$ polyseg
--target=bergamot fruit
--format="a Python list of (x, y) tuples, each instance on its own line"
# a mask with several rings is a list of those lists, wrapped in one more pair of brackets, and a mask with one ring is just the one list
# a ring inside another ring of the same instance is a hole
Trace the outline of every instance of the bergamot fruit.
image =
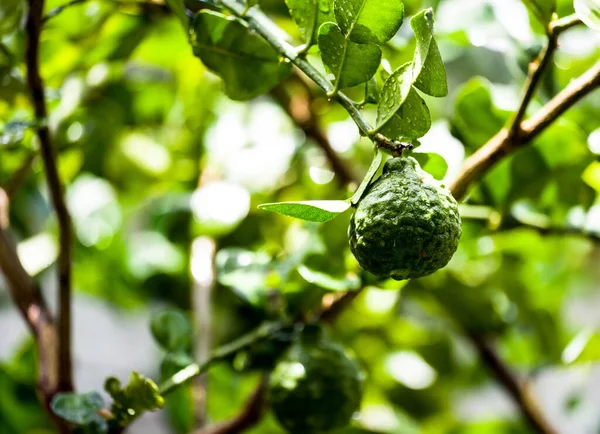
[(289, 432), (295, 434), (313, 434), (322, 433), (348, 425), (352, 416), (358, 409), (361, 401), (363, 376), (357, 362), (349, 356), (341, 346), (330, 341), (324, 336), (322, 330), (315, 327), (309, 327), (302, 335), (301, 339), (290, 347), (279, 360), (271, 376), (269, 384), (269, 402), (273, 412), (280, 424)]
[(445, 266), (456, 251), (461, 233), (461, 223), (458, 210), (458, 204), (449, 191), (429, 174), (421, 169), (417, 161), (411, 157), (406, 158), (392, 158), (386, 162), (381, 177), (371, 184), (358, 204), (349, 226), (349, 236), (351, 250), (362, 268), (379, 277), (401, 280), (426, 276)]

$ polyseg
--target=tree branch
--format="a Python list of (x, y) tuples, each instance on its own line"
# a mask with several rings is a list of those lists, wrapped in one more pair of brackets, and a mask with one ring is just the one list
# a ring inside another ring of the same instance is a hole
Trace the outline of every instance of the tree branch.
[(188, 366), (175, 374), (159, 386), (159, 393), (164, 396), (170, 393), (182, 384), (205, 372), (215, 363), (223, 360), (256, 343), (266, 339), (290, 325), (280, 322), (271, 322), (263, 324), (256, 329), (242, 336), (237, 339), (214, 350), (206, 361), (200, 364), (195, 363)]
[(50, 401), (58, 389), (58, 373), (59, 369), (58, 350), (58, 334), (54, 323), (45, 301), (37, 285), (24, 269), (17, 254), (15, 247), (4, 228), (0, 224), (0, 269), (6, 280), (10, 295), (34, 337), (39, 365), (38, 391), (42, 405), (56, 424), (61, 433), (69, 433), (68, 428), (64, 421), (54, 415), (50, 408)]
[(281, 84), (271, 91), (271, 94), (277, 102), (294, 122), (304, 133), (306, 137), (312, 139), (318, 147), (319, 146), (326, 156), (333, 171), (338, 177), (341, 184), (346, 185), (353, 182), (359, 184), (360, 180), (353, 171), (351, 167), (342, 159), (338, 155), (331, 145), (325, 133), (318, 123), (318, 120), (311, 108), (312, 99), (310, 93), (310, 89), (304, 83), (300, 77), (296, 77), (298, 82), (302, 83), (304, 88), (301, 92), (295, 92), (291, 95)]
[(9, 199), (12, 199), (14, 195), (19, 188), (26, 177), (29, 173), (32, 165), (38, 153), (32, 152), (24, 159), (22, 164), (13, 175), (9, 181), (4, 187), (4, 189)]
[(519, 107), (509, 129), (513, 137), (519, 134), (521, 123), (525, 116), (530, 103), (534, 95), (538, 85), (551, 61), (554, 53), (558, 47), (558, 37), (564, 31), (574, 26), (583, 23), (575, 14), (550, 23), (547, 28), (548, 42), (535, 61), (530, 63), (528, 77), (525, 84), (522, 99)]
[(450, 189), (457, 199), (463, 198), (471, 184), (478, 180), (500, 160), (530, 142), (539, 135), (560, 116), (584, 97), (600, 86), (600, 60), (585, 73), (573, 81), (563, 90), (534, 115), (529, 119), (522, 122), (520, 126), (520, 133), (516, 135), (511, 135), (508, 129), (502, 129), (475, 153), (467, 159), (457, 179), (451, 184)]
[(524, 139), (523, 144), (529, 142), (540, 134), (570, 108), (593, 91), (600, 87), (600, 61), (599, 61), (582, 75), (569, 83), (567, 87), (549, 102), (528, 120), (524, 121), (521, 125), (523, 131)]
[(530, 388), (528, 383), (521, 381), (514, 375), (492, 347), (491, 347), (481, 335), (466, 330), (467, 336), (478, 352), (481, 360), (503, 386), (513, 399), (518, 406), (522, 414), (536, 433), (543, 434), (556, 434), (557, 432), (547, 421), (541, 412)]
[(218, 424), (196, 431), (195, 434), (237, 434), (253, 427), (260, 422), (265, 411), (267, 388), (268, 381), (266, 375), (261, 381), (250, 397), (240, 413), (229, 420), (225, 422)]
[(278, 27), (262, 12), (258, 8), (254, 8), (247, 10), (246, 5), (236, 0), (221, 0), (221, 2), (228, 10), (247, 23), (249, 27), (257, 33), (280, 54), (287, 59), (311, 79), (316, 84), (327, 93), (330, 98), (338, 102), (349, 114), (357, 125), (362, 135), (369, 137), (373, 137), (372, 128), (368, 121), (364, 118), (359, 109), (350, 98), (341, 92), (335, 92), (335, 86), (303, 57), (300, 55), (298, 50), (285, 41), (280, 38), (282, 30)]
[(58, 260), (59, 300), (58, 331), (58, 351), (59, 355), (58, 378), (58, 391), (69, 391), (73, 390), (71, 350), (71, 260), (72, 236), (71, 219), (62, 195), (62, 186), (59, 176), (49, 129), (47, 125), (47, 111), (43, 83), (39, 68), (39, 50), (44, 4), (44, 0), (30, 0), (26, 24), (26, 39), (25, 58), (28, 82), (37, 123), (37, 135), (39, 140), (40, 152), (44, 164), (46, 177), (52, 203), (56, 212), (59, 227), (60, 251)]

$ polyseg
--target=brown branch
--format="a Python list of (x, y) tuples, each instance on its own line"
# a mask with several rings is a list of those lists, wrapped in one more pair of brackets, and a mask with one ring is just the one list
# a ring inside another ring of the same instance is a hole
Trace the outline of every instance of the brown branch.
[(23, 162), (6, 185), (5, 185), (4, 189), (9, 199), (12, 199), (17, 190), (18, 190), (29, 173), (32, 165), (38, 153), (32, 152), (23, 160)]
[(293, 121), (304, 133), (306, 137), (314, 141), (316, 145), (320, 147), (326, 156), (332, 169), (343, 186), (353, 182), (359, 184), (360, 180), (349, 165), (341, 158), (332, 147), (324, 131), (320, 126), (317, 118), (311, 108), (312, 98), (311, 99), (310, 89), (301, 78), (296, 75), (294, 82), (301, 85), (303, 89), (294, 89), (293, 93), (288, 92), (283, 85), (279, 85), (271, 91), (271, 95), (275, 100), (284, 110)]
[(59, 227), (60, 249), (58, 262), (59, 298), (58, 333), (58, 391), (69, 391), (73, 390), (71, 347), (71, 259), (72, 237), (71, 219), (62, 194), (63, 188), (59, 177), (56, 160), (47, 121), (47, 110), (42, 79), (40, 74), (39, 55), (40, 38), (44, 5), (44, 0), (29, 0), (29, 10), (26, 23), (26, 36), (25, 59), (27, 74), (27, 79), (37, 123), (37, 135), (39, 140), (40, 152), (44, 165), (46, 177), (52, 203), (56, 212)]
[(524, 143), (529, 142), (540, 134), (570, 108), (582, 99), (600, 86), (600, 61), (599, 61), (583, 74), (569, 83), (567, 87), (549, 102), (528, 120), (524, 121), (521, 126), (524, 137)]
[(530, 103), (544, 74), (550, 63), (555, 52), (558, 47), (558, 38), (562, 32), (574, 26), (583, 23), (575, 14), (550, 23), (547, 28), (548, 41), (546, 45), (540, 53), (536, 60), (530, 63), (528, 77), (525, 84), (523, 94), (520, 105), (509, 128), (512, 136), (517, 136), (520, 132), (521, 123), (525, 116)]
[(50, 401), (58, 389), (58, 334), (54, 323), (45, 301), (37, 285), (24, 269), (17, 254), (15, 247), (4, 228), (0, 225), (0, 268), (7, 283), (10, 295), (34, 337), (39, 361), (39, 367), (38, 392), (43, 406), (54, 421), (61, 433), (69, 433), (68, 426), (59, 418), (54, 416), (50, 408)]
[(326, 323), (331, 323), (335, 321), (343, 312), (358, 296), (364, 289), (364, 286), (358, 290), (344, 293), (343, 295), (336, 298), (330, 303), (323, 306), (320, 312), (317, 317), (320, 320)]
[[(526, 85), (522, 102), (511, 126), (500, 131), (472, 156), (468, 158), (459, 176), (449, 187), (453, 194), (459, 200), (465, 196), (470, 185), (479, 179), (500, 160), (530, 142), (540, 134), (566, 111), (584, 97), (600, 86), (600, 61), (580, 77), (574, 80), (561, 92), (549, 102), (530, 119), (523, 121), (528, 106), (533, 96), (537, 85), (557, 46), (558, 35), (566, 29), (578, 24), (578, 19), (562, 19), (560, 25), (550, 30), (550, 38), (548, 46), (530, 72), (530, 77)], [(477, 350), (482, 361), (511, 396), (525, 418), (537, 434), (553, 434), (557, 432), (545, 418), (532, 394), (529, 385), (512, 374), (508, 367), (482, 336), (467, 331), (467, 336)]]
[(475, 153), (467, 159), (457, 179), (451, 184), (450, 189), (457, 199), (462, 199), (466, 194), (471, 184), (478, 180), (500, 160), (530, 142), (540, 134), (560, 116), (584, 97), (600, 86), (600, 60), (585, 73), (571, 82), (568, 86), (550, 101), (531, 118), (521, 123), (519, 134), (515, 135), (510, 134), (508, 129), (502, 129)]
[[(200, 364), (207, 362), (211, 356), (212, 326), (211, 297), (215, 284), (215, 276), (216, 272), (214, 263), (217, 246), (214, 239), (207, 237), (197, 237), (191, 242), (190, 271), (193, 280), (192, 287), (192, 298), (191, 303), (195, 321), (195, 328), (198, 332), (195, 341), (194, 359)], [(193, 387), (194, 406), (196, 410), (195, 419), (197, 429), (205, 426), (207, 416), (206, 411), (208, 377), (205, 373), (194, 378)], [(194, 272), (200, 270), (199, 274)]]
[(250, 397), (240, 413), (229, 420), (225, 422), (196, 431), (195, 434), (237, 434), (253, 427), (259, 423), (265, 411), (267, 386), (268, 380), (264, 377)]
[(478, 352), (481, 360), (511, 396), (519, 408), (522, 414), (536, 433), (543, 434), (556, 434), (557, 432), (549, 423), (545, 418), (541, 412), (531, 390), (528, 383), (517, 378), (499, 356), (493, 347), (491, 347), (481, 335), (468, 331), (466, 331), (467, 336)]

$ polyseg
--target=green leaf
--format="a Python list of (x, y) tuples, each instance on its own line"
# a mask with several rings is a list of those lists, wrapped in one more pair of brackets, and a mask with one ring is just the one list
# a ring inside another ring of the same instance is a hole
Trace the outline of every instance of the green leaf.
[[(215, 263), (217, 271), (217, 279), (220, 284), (224, 286), (229, 287), (243, 300), (254, 307), (263, 307), (267, 304), (269, 293), (277, 284), (280, 278), (276, 272), (270, 256), (264, 252), (255, 252), (248, 250), (233, 247), (219, 250), (215, 258)], [(275, 285), (270, 283), (268, 279), (275, 280)]]
[(425, 102), (414, 88), (411, 89), (403, 105), (394, 114), (391, 118), (380, 130), (382, 134), (391, 139), (406, 142), (412, 142), (426, 134), (429, 130), (431, 126), (431, 119), (428, 107)]
[(297, 218), (308, 221), (317, 222), (326, 222), (336, 217), (341, 213), (345, 211), (351, 206), (349, 201), (335, 200), (318, 200), (316, 201), (286, 202), (262, 204), (257, 208), (291, 217)]
[(227, 17), (217, 12), (202, 10), (196, 15), (192, 27), (192, 42), (194, 54), (199, 57), (206, 66), (220, 76), (225, 81), (225, 93), (234, 100), (247, 100), (261, 95), (267, 92), (281, 81), (291, 70), (290, 64), (281, 62), (277, 51), (268, 44), (258, 35), (250, 31), (248, 27), (241, 21), (232, 17)]
[(416, 152), (411, 154), (419, 163), (422, 169), (426, 171), (431, 174), (434, 178), (438, 180), (442, 180), (445, 176), (448, 169), (448, 165), (445, 159), (440, 155), (436, 153), (426, 153)]
[[(556, 11), (556, 0), (523, 0), (527, 8), (531, 11), (541, 24), (546, 25), (552, 20), (554, 12)], [(575, 0), (576, 4), (577, 0)]]
[(336, 78), (336, 89), (341, 89), (355, 86), (368, 81), (376, 72), (379, 66), (382, 54), (381, 50), (377, 45), (372, 43), (364, 44), (358, 44), (347, 39), (337, 25), (333, 23), (325, 23), (319, 28), (318, 43), (324, 64), (333, 73)]
[(163, 359), (160, 366), (161, 380), (163, 381), (168, 379), (180, 371), (193, 364), (194, 364), (194, 360), (185, 352), (182, 351), (168, 352)]
[(186, 32), (188, 31), (189, 27), (189, 20), (185, 9), (184, 0), (165, 0), (168, 6), (178, 18), (183, 26)]
[(445, 97), (448, 93), (446, 71), (436, 42), (433, 33), (433, 11), (429, 8), (412, 17), (410, 24), (416, 37), (416, 48), (413, 62), (412, 79), (415, 87), (429, 95), (437, 97)]
[(377, 126), (383, 126), (391, 119), (404, 103), (406, 99), (411, 91), (412, 79), (411, 63), (405, 63), (395, 70), (386, 80), (383, 86), (377, 111)]
[(301, 32), (307, 45), (310, 46), (314, 44), (317, 38), (319, 28), (324, 22), (334, 22), (333, 5), (333, 0), (285, 0), (290, 12), (291, 18), (295, 21)]
[(360, 185), (354, 194), (351, 199), (351, 204), (355, 205), (359, 202), (370, 183), (380, 167), (383, 159), (383, 154), (379, 150), (375, 150), (375, 154), (370, 167), (367, 173), (363, 179)]
[(360, 289), (361, 283), (358, 277), (353, 278), (349, 277), (341, 278), (336, 278), (320, 271), (314, 270), (304, 265), (299, 265), (298, 270), (299, 274), (309, 283), (330, 291), (347, 291)]
[(509, 113), (501, 110), (496, 107), (493, 100), (490, 88), (491, 84), (486, 79), (479, 77), (475, 77), (465, 84), (459, 92), (456, 98), (453, 121), (453, 126), (458, 137), (465, 145), (468, 149), (473, 150), (478, 148), (485, 143), (503, 127), (508, 117)]
[(174, 351), (186, 349), (190, 344), (192, 333), (192, 326), (187, 316), (182, 312), (178, 310), (167, 310), (156, 313), (152, 318), (150, 325), (151, 331), (154, 338), (161, 347), (166, 351)]
[(583, 329), (573, 338), (565, 348), (562, 354), (562, 361), (566, 364), (592, 362), (600, 361), (600, 335), (598, 332), (591, 329)]
[(347, 36), (353, 41), (359, 43), (375, 43), (379, 44), (387, 42), (396, 34), (402, 23), (404, 15), (404, 8), (403, 3), (399, 0), (334, 0), (334, 8), (336, 20), (343, 34)]
[(576, 13), (581, 20), (589, 27), (595, 30), (600, 31), (600, 0), (575, 0), (574, 5)]
[(98, 411), (104, 407), (104, 401), (101, 395), (95, 391), (83, 394), (73, 393), (59, 393), (51, 400), (51, 408), (54, 413), (63, 419), (77, 425), (86, 425), (94, 420)]

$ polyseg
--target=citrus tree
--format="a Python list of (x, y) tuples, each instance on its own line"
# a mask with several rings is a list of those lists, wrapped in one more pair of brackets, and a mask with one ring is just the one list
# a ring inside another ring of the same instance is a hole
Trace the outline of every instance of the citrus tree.
[[(600, 347), (596, 308), (600, 227), (600, 95), (600, 2), (596, 0), (165, 0), (2, 0), (0, 7), (0, 261), (0, 323), (17, 309), (30, 337), (0, 353), (0, 434), (53, 432), (110, 433), (130, 432), (265, 433), (517, 433), (598, 432), (597, 403), (589, 392)], [(127, 368), (92, 381), (86, 355), (96, 346), (97, 365), (118, 361)], [(108, 325), (140, 312), (146, 329), (130, 334), (127, 326), (107, 334)], [(147, 335), (154, 339), (150, 357), (136, 358)], [(85, 313), (86, 300), (103, 309), (100, 316)], [(583, 382), (561, 374), (580, 371), (587, 366)], [(491, 395), (501, 389), (500, 405)]]

